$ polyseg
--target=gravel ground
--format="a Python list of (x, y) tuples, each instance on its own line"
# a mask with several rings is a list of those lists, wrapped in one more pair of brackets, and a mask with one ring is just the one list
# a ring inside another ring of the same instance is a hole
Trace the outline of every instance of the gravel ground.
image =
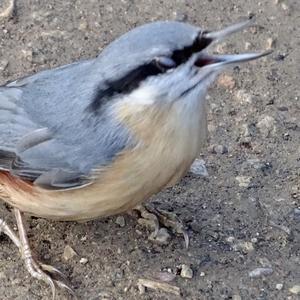
[[(148, 230), (138, 224), (135, 216), (112, 217), (82, 224), (55, 222), (33, 218), (28, 219), (29, 237), (32, 247), (42, 261), (58, 267), (68, 276), (80, 299), (143, 299), (300, 299), (300, 92), (299, 88), (300, 62), (300, 1), (276, 0), (261, 1), (225, 0), (177, 0), (163, 1), (155, 0), (67, 1), (52, 0), (46, 1), (24, 0), (16, 2), (15, 15), (11, 18), (0, 17), (0, 84), (51, 67), (95, 56), (110, 41), (131, 28), (149, 21), (169, 19), (181, 19), (209, 29), (218, 29), (251, 13), (257, 16), (257, 26), (233, 37), (215, 48), (219, 52), (247, 51), (274, 48), (273, 54), (261, 60), (227, 71), (210, 90), (209, 95), (209, 143), (200, 158), (204, 160), (209, 175), (205, 177), (189, 174), (177, 185), (153, 197), (152, 202), (161, 208), (175, 212), (186, 223), (191, 240), (190, 248), (185, 250), (182, 236), (174, 235), (167, 245), (159, 245), (148, 240)], [(5, 236), (0, 237), (0, 299), (51, 299), (50, 289), (31, 278), (25, 269), (17, 249)], [(170, 279), (169, 284), (180, 289), (180, 296), (157, 289), (139, 290), (137, 286), (140, 278), (163, 282)], [(8, 208), (1, 203), (0, 213), (10, 224), (15, 223)], [(0, 2), (1, 12), (8, 6), (9, 0)], [(58, 299), (70, 299), (67, 295), (60, 293)], [(70, 247), (77, 253), (70, 256)]]

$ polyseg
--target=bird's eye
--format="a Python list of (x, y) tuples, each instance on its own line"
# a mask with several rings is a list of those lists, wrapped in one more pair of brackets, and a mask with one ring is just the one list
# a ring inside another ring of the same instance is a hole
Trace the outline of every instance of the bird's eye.
[(155, 65), (163, 72), (167, 71), (169, 69), (175, 68), (176, 66), (176, 65), (175, 61), (170, 58), (165, 56), (160, 56), (162, 57), (156, 57), (154, 60)]

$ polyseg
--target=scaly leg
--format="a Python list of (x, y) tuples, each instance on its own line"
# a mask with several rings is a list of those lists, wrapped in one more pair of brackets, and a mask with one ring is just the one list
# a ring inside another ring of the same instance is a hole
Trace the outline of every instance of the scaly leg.
[(153, 233), (150, 235), (150, 239), (155, 240), (155, 238), (158, 234), (160, 229), (160, 223), (166, 227), (171, 229), (177, 233), (183, 235), (185, 242), (186, 249), (189, 245), (189, 237), (187, 232), (184, 228), (184, 226), (180, 219), (173, 213), (169, 212), (153, 207), (149, 205), (145, 206), (139, 205), (133, 209), (140, 212), (142, 218), (146, 220), (146, 221), (142, 223), (153, 225), (152, 226), (154, 229)]
[(55, 287), (56, 285), (69, 291), (73, 295), (76, 300), (77, 298), (73, 290), (66, 284), (62, 281), (52, 278), (52, 276), (60, 277), (61, 278), (65, 278), (63, 274), (60, 271), (53, 267), (48, 265), (42, 264), (35, 260), (32, 255), (27, 236), (21, 212), (15, 208), (14, 211), (16, 219), (19, 232), (19, 239), (11, 228), (7, 224), (4, 220), (0, 219), (0, 233), (2, 232), (8, 236), (19, 249), (21, 253), (25, 263), (26, 268), (31, 275), (35, 278), (43, 281), (50, 285), (52, 292), (52, 298), (55, 299), (56, 295), (56, 291)]
[(0, 233), (2, 232), (8, 236), (19, 249), (21, 248), (21, 243), (19, 239), (12, 229), (9, 226), (3, 219), (0, 219)]

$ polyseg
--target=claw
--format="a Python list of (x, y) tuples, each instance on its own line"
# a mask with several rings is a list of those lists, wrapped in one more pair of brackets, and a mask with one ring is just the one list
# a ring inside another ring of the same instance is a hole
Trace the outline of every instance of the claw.
[(54, 281), (57, 286), (68, 291), (73, 297), (76, 300), (78, 300), (78, 298), (75, 292), (70, 286), (65, 283), (64, 282), (55, 280), (56, 281)]
[(61, 271), (54, 267), (50, 265), (40, 263), (41, 268), (45, 271), (52, 274), (56, 275), (64, 279), (65, 280), (67, 280), (67, 278)]
[(64, 280), (63, 281), (59, 280), (54, 279), (54, 283), (59, 287), (66, 290), (76, 299), (78, 299), (74, 290), (65, 282), (64, 281), (69, 281), (68, 280), (67, 277), (59, 270), (56, 268), (50, 265), (44, 264), (40, 264), (41, 268), (45, 271), (52, 274), (57, 275)]

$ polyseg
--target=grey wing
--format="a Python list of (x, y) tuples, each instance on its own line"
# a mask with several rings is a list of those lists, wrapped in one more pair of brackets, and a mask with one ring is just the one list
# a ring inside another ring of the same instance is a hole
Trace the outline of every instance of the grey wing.
[(94, 169), (98, 170), (106, 166), (119, 154), (125, 149), (131, 147), (133, 143), (128, 130), (116, 121), (110, 109), (104, 109), (100, 115), (94, 115), (86, 109), (90, 104), (101, 83), (101, 74), (95, 74), (97, 70), (93, 70), (93, 61), (87, 61), (70, 65), (65, 67), (43, 72), (9, 84), (5, 87), (0, 87), (0, 169), (9, 171), (14, 175), (48, 189), (64, 189), (81, 187), (93, 182)]

